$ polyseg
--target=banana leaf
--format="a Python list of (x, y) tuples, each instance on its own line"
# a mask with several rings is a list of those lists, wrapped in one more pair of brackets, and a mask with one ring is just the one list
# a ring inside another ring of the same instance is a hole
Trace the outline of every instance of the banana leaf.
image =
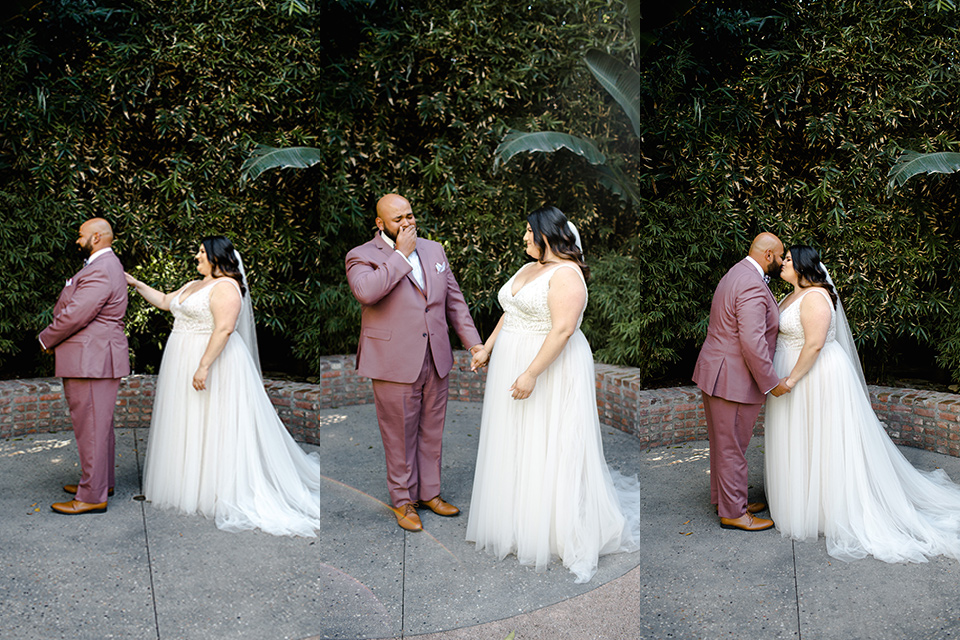
[(582, 157), (594, 165), (601, 165), (606, 162), (606, 158), (597, 148), (594, 144), (586, 140), (568, 134), (556, 132), (527, 132), (511, 131), (498, 146), (494, 153), (494, 171), (498, 168), (501, 163), (505, 164), (516, 154), (526, 152), (530, 153), (539, 152), (549, 153), (565, 148)]
[(950, 152), (921, 153), (905, 149), (887, 175), (889, 179), (887, 189), (888, 196), (892, 194), (896, 188), (902, 186), (907, 180), (921, 173), (940, 173), (949, 174), (960, 170), (960, 153)]
[(242, 186), (247, 180), (252, 180), (256, 178), (262, 173), (271, 169), (280, 168), (307, 168), (324, 160), (321, 150), (309, 147), (297, 147), (277, 148), (265, 145), (258, 145), (252, 151), (241, 167), (240, 181)]
[(645, 117), (641, 110), (642, 100), (644, 92), (644, 82), (638, 73), (630, 67), (607, 53), (597, 50), (589, 50), (585, 57), (586, 64), (591, 72), (622, 108), (631, 121), (635, 135), (639, 138), (642, 134)]

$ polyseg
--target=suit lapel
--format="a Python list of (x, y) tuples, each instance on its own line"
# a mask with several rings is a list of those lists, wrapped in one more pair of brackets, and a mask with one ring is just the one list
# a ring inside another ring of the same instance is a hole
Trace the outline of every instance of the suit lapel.
[(751, 261), (746, 258), (742, 262), (744, 268), (748, 269), (753, 276), (758, 279), (766, 291), (769, 298), (773, 300), (776, 304), (776, 300), (770, 288), (769, 283), (764, 282), (763, 276), (758, 271), (756, 266)]
[(425, 297), (428, 298), (429, 286), (429, 273), (427, 269), (428, 260), (425, 254), (426, 244), (421, 243), (418, 239), (416, 249), (420, 264), (424, 285), (422, 289), (417, 284), (412, 272), (411, 272), (410, 277), (411, 279)]
[[(382, 232), (378, 232), (374, 239), (374, 244), (382, 253), (384, 263), (391, 253), (397, 250), (390, 246), (381, 236)], [(425, 260), (422, 252), (424, 245), (418, 241), (416, 248), (424, 278), (424, 286), (427, 287), (427, 273), (425, 267)], [(417, 291), (426, 298), (426, 291), (419, 286), (412, 271), (405, 276)]]

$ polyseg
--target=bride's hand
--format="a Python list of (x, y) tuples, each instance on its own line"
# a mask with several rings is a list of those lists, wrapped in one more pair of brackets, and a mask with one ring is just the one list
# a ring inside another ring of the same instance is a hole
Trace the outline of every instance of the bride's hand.
[(136, 287), (138, 283), (137, 279), (126, 272), (124, 272), (124, 276), (128, 286)]
[(520, 400), (528, 398), (534, 390), (536, 382), (536, 377), (524, 371), (517, 379), (510, 388), (513, 398)]
[(205, 390), (205, 384), (208, 374), (208, 368), (201, 365), (194, 374), (192, 382), (193, 388), (199, 391)]

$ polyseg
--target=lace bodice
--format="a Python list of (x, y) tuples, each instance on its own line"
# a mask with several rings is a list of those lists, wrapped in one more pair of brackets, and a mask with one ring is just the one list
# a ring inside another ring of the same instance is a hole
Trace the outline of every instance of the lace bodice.
[(209, 295), (217, 281), (208, 284), (188, 295), (185, 300), (181, 300), (183, 295), (182, 291), (170, 302), (170, 309), (174, 317), (173, 332), (200, 333), (212, 333), (214, 326), (214, 320), (210, 305)]
[[(805, 339), (800, 317), (800, 304), (804, 296), (811, 295), (813, 288), (794, 301), (791, 305), (781, 312), (779, 319), (779, 331), (777, 339), (777, 349), (787, 348), (798, 350), (803, 347)], [(825, 342), (835, 341), (836, 336), (836, 314), (831, 301), (831, 319)]]
[[(548, 301), (549, 283), (553, 273), (560, 268), (574, 268), (583, 281), (583, 276), (575, 265), (561, 264), (541, 274), (527, 283), (513, 296), (512, 291), (514, 280), (526, 267), (520, 269), (503, 285), (498, 294), (498, 300), (504, 312), (504, 328), (517, 331), (548, 334), (552, 325)], [(586, 299), (577, 322), (578, 329), (583, 318), (583, 312), (586, 306)]]

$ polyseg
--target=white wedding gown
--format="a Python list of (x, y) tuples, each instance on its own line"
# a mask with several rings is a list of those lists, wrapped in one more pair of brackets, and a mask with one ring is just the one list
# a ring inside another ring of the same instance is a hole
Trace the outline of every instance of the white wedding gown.
[(235, 331), (211, 367), (204, 392), (193, 389), (192, 380), (210, 338), (214, 324), (209, 298), (213, 286), (230, 286), (231, 278), (218, 278), (182, 301), (179, 294), (169, 306), (176, 321), (165, 348), (157, 382), (143, 481), (145, 497), (157, 506), (213, 518), (220, 529), (234, 531), (258, 528), (270, 534), (314, 536), (323, 516), (318, 493), (324, 480), (318, 455), (304, 453), (281, 423), (263, 386), (259, 370), (243, 339)]
[(562, 264), (526, 284), (515, 296), (510, 293), (516, 274), (499, 290), (499, 302), (506, 315), (488, 367), (477, 462), (466, 538), (500, 558), (515, 552), (521, 564), (533, 565), (543, 571), (556, 554), (580, 583), (589, 581), (596, 572), (599, 555), (637, 549), (641, 491), (637, 481), (609, 471), (604, 458), (595, 394), (595, 373), (592, 353), (584, 335), (578, 328), (555, 361), (538, 378), (532, 395), (524, 400), (513, 400), (509, 387), (534, 359), (552, 325), (547, 300), (550, 278), (558, 268), (575, 266)]
[[(946, 555), (960, 560), (960, 486), (953, 484), (943, 470), (919, 471), (908, 462), (887, 435), (873, 411), (858, 366), (836, 339), (838, 313), (834, 310), (826, 342), (810, 372), (798, 381), (791, 393), (767, 399), (765, 430), (765, 485), (772, 518), (783, 536), (797, 540), (816, 539), (823, 532), (829, 555), (849, 562), (869, 555), (886, 562), (925, 562), (928, 556)], [(799, 298), (781, 312), (774, 367), (780, 377), (788, 376), (797, 361), (804, 342)], [(802, 295), (828, 295), (822, 288), (813, 288)]]

